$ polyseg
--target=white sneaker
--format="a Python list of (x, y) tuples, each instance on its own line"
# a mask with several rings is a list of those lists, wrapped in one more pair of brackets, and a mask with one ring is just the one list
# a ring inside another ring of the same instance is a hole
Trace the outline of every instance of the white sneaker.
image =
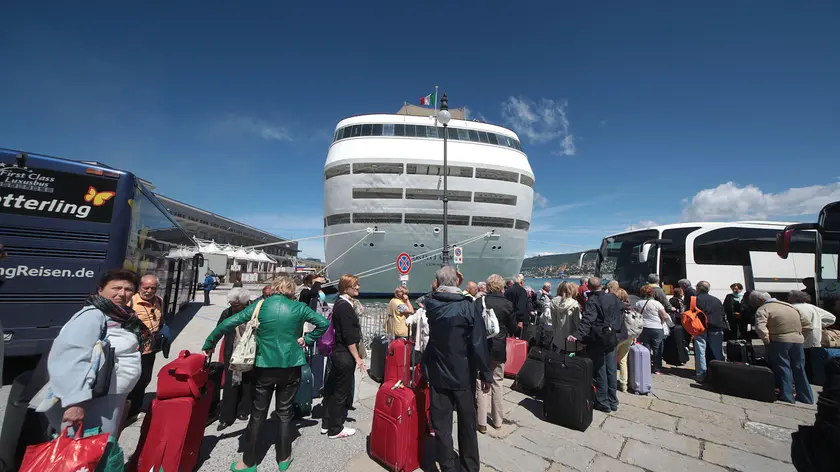
[(328, 429), (326, 429), (322, 428), (321, 430), (320, 428), (320, 434), (323, 435), (327, 434), (328, 433)]
[(329, 439), (338, 439), (347, 438), (354, 435), (357, 431), (354, 429), (345, 427), (339, 434), (333, 436), (329, 436)]

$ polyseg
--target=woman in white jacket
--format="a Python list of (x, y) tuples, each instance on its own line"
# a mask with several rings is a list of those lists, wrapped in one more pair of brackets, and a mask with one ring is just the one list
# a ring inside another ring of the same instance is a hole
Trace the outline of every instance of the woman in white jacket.
[(821, 347), (822, 332), (822, 328), (833, 325), (837, 318), (831, 313), (810, 303), (811, 299), (809, 294), (802, 291), (794, 290), (788, 294), (787, 301), (795, 307), (801, 316), (810, 319), (812, 330), (802, 330), (805, 337), (804, 346), (806, 369), (806, 373), (809, 379), (813, 378), (812, 367), (814, 363), (813, 358)]
[(557, 296), (551, 300), (550, 308), (552, 323), (554, 334), (554, 342), (555, 349), (568, 352), (575, 352), (583, 348), (581, 344), (568, 342), (567, 338), (576, 331), (580, 323), (581, 317), (581, 308), (576, 298), (579, 286), (575, 283), (571, 282), (563, 282), (557, 286)]

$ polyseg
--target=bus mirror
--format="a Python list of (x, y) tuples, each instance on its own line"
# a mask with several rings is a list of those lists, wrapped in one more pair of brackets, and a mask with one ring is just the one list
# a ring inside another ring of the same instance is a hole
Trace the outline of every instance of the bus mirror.
[(669, 239), (653, 239), (644, 242), (641, 247), (638, 255), (639, 263), (643, 264), (647, 262), (649, 257), (649, 253), (651, 249), (655, 246), (667, 245), (673, 242)]
[(790, 241), (793, 230), (785, 230), (777, 233), (776, 238), (776, 251), (778, 256), (783, 259), (787, 259), (789, 253), (790, 245)]

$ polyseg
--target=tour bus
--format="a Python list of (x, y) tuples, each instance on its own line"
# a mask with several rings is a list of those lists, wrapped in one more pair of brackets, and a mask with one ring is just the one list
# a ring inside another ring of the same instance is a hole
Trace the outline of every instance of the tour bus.
[(693, 285), (704, 279), (710, 283), (712, 294), (723, 300), (730, 291), (730, 285), (738, 281), (748, 290), (762, 290), (781, 297), (791, 290), (804, 288), (802, 279), (814, 276), (814, 232), (799, 232), (791, 235), (791, 258), (781, 259), (776, 252), (776, 234), (785, 228), (786, 223), (755, 221), (738, 222), (705, 222), (669, 224), (616, 234), (603, 239), (601, 246), (597, 251), (596, 274), (608, 280), (613, 279), (636, 294), (651, 273), (659, 274), (666, 292), (671, 293), (681, 279), (689, 279)]
[(789, 225), (777, 234), (777, 254), (783, 259), (788, 259), (795, 248), (792, 242), (803, 234), (814, 236), (808, 238), (813, 246), (812, 251), (815, 256), (813, 260), (813, 276), (815, 280), (815, 299), (812, 303), (823, 306), (827, 310), (836, 312), (838, 300), (840, 300), (840, 264), (838, 264), (838, 254), (840, 254), (840, 201), (825, 206), (819, 214), (817, 223), (804, 223)]
[(129, 268), (139, 275), (156, 274), (160, 281), (159, 295), (163, 298), (166, 316), (174, 316), (190, 299), (195, 285), (197, 261), (165, 259), (168, 250), (181, 245), (193, 245), (191, 238), (150, 191), (131, 173), (117, 170), (95, 162), (80, 162), (4, 149), (0, 149), (0, 242), (8, 256), (0, 261), (0, 310), (7, 368), (13, 361), (27, 365), (49, 350), (51, 343), (67, 320), (84, 305), (87, 296), (96, 292), (98, 279), (104, 271), (115, 268)]

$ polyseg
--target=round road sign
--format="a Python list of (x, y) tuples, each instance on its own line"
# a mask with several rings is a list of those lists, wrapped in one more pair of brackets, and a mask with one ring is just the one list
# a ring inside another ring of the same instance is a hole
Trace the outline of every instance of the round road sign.
[(411, 271), (412, 262), (411, 257), (406, 253), (401, 253), (396, 260), (396, 266), (400, 274), (407, 274)]

